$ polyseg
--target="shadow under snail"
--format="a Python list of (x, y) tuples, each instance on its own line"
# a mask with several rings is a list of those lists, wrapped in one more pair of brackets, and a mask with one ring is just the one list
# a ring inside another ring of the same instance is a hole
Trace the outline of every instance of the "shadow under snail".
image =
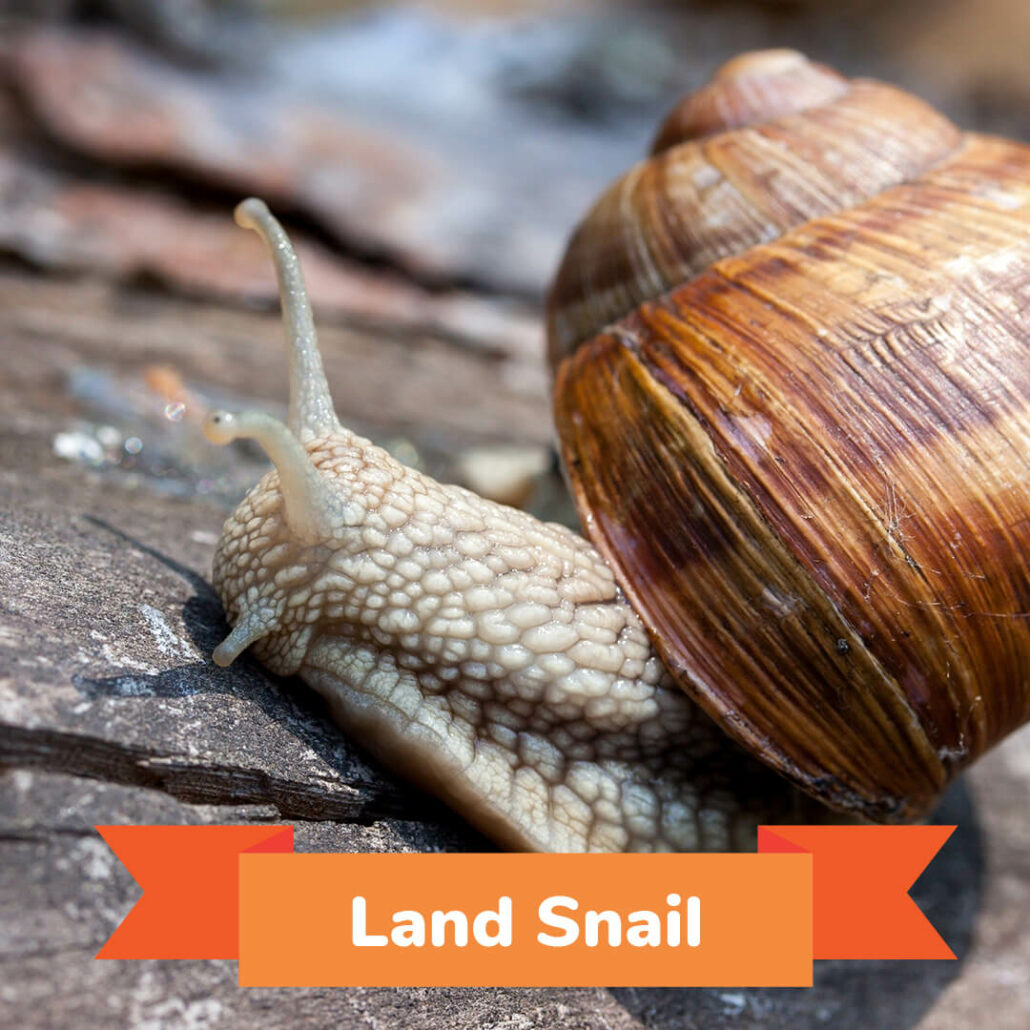
[(214, 442), (253, 437), (275, 463), (226, 523), (214, 562), (214, 582), (234, 629), (213, 655), (224, 666), (249, 646), (274, 673), (299, 675), (326, 697), (339, 724), (386, 763), (438, 795), (505, 847), (559, 851), (751, 848), (757, 822), (811, 821), (832, 810), (887, 823), (924, 817), (953, 775), (1030, 716), (1030, 147), (962, 132), (922, 101), (881, 83), (847, 79), (790, 51), (739, 56), (670, 114), (650, 154), (604, 194), (573, 236), (548, 303), (556, 421), (569, 479), (591, 543), (572, 531), (431, 480), (341, 427), (333, 411), (298, 263), (283, 230), (259, 200), (241, 203), (236, 220), (262, 234), (276, 263), (290, 343), (288, 426), (259, 413), (211, 415), (205, 429)]

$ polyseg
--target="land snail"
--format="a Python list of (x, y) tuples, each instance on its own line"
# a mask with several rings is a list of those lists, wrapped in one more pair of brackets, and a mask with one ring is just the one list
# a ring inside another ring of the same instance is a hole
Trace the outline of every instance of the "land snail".
[(274, 673), (298, 674), (325, 697), (340, 725), (393, 768), (440, 796), (504, 847), (545, 850), (679, 850), (753, 848), (755, 824), (836, 817), (897, 823), (925, 817), (955, 774), (1030, 716), (1030, 147), (960, 131), (921, 100), (878, 82), (848, 79), (789, 50), (741, 55), (676, 108), (659, 131), (652, 153), (605, 192), (573, 236), (549, 299), (548, 324), (556, 423), (569, 480), (589, 538), (426, 478), (340, 426), (334, 414), (296, 259), (282, 230), (259, 200), (241, 203), (236, 220), (262, 233), (276, 260), (290, 344), (289, 426), (255, 413), (211, 415), (205, 429), (215, 443), (249, 436), (265, 447), (275, 465), (226, 523), (213, 574), (233, 630), (213, 655), (224, 666), (249, 646)]

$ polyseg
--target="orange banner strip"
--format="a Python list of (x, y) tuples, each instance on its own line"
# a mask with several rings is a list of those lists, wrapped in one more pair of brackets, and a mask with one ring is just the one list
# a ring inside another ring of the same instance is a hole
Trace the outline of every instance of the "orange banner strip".
[(707, 854), (613, 855), (441, 854), (306, 854), (290, 856), (243, 856), (240, 865), (240, 984), (244, 986), (734, 986), (810, 986), (812, 981), (811, 857), (806, 855)]
[(218, 826), (133, 825), (95, 827), (145, 892), (97, 955), (97, 959), (230, 959), (238, 956), (238, 882), (240, 854), (255, 852), (293, 852), (293, 826)]
[(761, 827), (758, 854), (603, 855), (488, 855), (294, 854), (291, 826), (104, 826), (97, 829), (140, 884), (144, 893), (97, 958), (239, 958), (240, 985), (297, 986), (600, 986), (803, 986), (811, 984), (813, 958), (954, 958), (906, 892), (954, 827)]
[(953, 832), (955, 826), (774, 826), (759, 828), (759, 850), (761, 854), (806, 852), (813, 854), (814, 952), (815, 959), (952, 959), (956, 957), (907, 892)]

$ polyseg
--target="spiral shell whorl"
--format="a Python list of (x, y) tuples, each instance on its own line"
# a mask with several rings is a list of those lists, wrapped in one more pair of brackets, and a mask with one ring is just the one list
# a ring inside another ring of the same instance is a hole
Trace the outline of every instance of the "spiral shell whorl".
[(743, 54), (723, 65), (716, 73), (711, 82), (683, 98), (666, 117), (655, 137), (650, 153), (655, 155), (681, 143), (799, 112), (808, 108), (831, 102), (848, 92), (848, 80), (825, 66), (811, 62), (801, 54), (792, 50), (767, 50)]
[(658, 297), (704, 271), (710, 264), (772, 240), (814, 218), (851, 207), (926, 171), (959, 148), (963, 135), (947, 119), (919, 99), (887, 85), (859, 80), (850, 82), (792, 52), (776, 51), (741, 56), (724, 67), (712, 82), (681, 102), (660, 132), (653, 155), (636, 165), (603, 194), (573, 235), (548, 301), (548, 336), (551, 361), (555, 366), (581, 343), (646, 301)]

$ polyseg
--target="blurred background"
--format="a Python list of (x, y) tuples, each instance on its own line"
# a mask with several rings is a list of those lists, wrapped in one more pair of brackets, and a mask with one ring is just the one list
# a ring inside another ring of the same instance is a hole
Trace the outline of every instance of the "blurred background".
[(1023, 0), (694, 0), (616, 4), (584, 0), (409, 3), (223, 0), (8, 0), (2, 24), (0, 115), (0, 251), (7, 346), (25, 355), (8, 376), (13, 412), (61, 408), (50, 442), (59, 458), (146, 479), (158, 489), (233, 499), (253, 477), (255, 468), (204, 446), (196, 427), (211, 403), (284, 402), (272, 274), (259, 245), (230, 222), (234, 202), (252, 192), (264, 197), (297, 235), (323, 335), (338, 406), (346, 418), (411, 461), (499, 497), (563, 515), (553, 472), (546, 373), (541, 361), (541, 302), (567, 234), (601, 187), (642, 155), (660, 117), (680, 93), (702, 83), (717, 65), (741, 49), (794, 46), (851, 74), (884, 77), (924, 95), (964, 124), (1023, 138), (1030, 135), (1030, 5)]

